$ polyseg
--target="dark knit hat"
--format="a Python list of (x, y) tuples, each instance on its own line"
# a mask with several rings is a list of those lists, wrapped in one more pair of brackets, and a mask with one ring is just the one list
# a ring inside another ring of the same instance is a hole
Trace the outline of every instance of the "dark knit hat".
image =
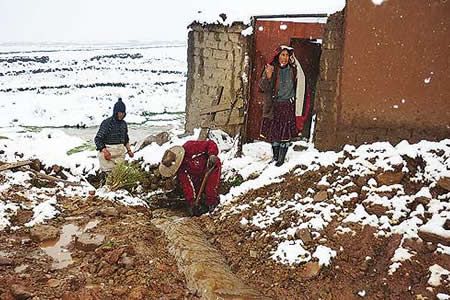
[(116, 116), (118, 112), (121, 112), (126, 113), (126, 107), (124, 103), (122, 102), (122, 98), (119, 97), (117, 102), (115, 104), (113, 110), (113, 115)]

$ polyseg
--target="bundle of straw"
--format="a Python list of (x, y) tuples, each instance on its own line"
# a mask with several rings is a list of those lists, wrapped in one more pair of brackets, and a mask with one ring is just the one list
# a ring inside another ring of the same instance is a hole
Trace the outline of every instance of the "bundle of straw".
[(141, 170), (138, 165), (129, 164), (125, 162), (119, 162), (113, 169), (107, 178), (106, 183), (112, 191), (120, 189), (131, 189), (137, 186), (144, 178), (144, 174)]

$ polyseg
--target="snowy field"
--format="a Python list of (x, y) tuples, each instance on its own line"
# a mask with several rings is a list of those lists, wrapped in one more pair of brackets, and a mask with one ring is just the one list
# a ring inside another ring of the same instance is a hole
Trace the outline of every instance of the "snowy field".
[(125, 44), (127, 45), (102, 45), (94, 46), (72, 45), (28, 45), (19, 52), (17, 45), (0, 45), (0, 113), (4, 116), (0, 121), (0, 127), (75, 127), (87, 127), (96, 126), (112, 112), (112, 107), (119, 96), (123, 97), (127, 107), (127, 121), (131, 123), (151, 125), (164, 125), (171, 121), (178, 127), (184, 118), (186, 69), (186, 46), (182, 44), (156, 45)]

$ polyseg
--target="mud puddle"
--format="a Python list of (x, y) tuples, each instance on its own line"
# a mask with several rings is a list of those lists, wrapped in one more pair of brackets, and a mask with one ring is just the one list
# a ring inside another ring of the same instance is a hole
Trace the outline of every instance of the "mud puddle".
[(89, 222), (82, 228), (76, 225), (72, 224), (67, 224), (62, 227), (61, 234), (59, 239), (45, 241), (40, 244), (40, 248), (49, 256), (53, 259), (52, 269), (61, 269), (66, 267), (73, 263), (71, 252), (67, 248), (70, 243), (71, 243), (74, 236), (79, 236), (83, 233), (97, 226), (100, 221), (98, 220), (94, 220)]

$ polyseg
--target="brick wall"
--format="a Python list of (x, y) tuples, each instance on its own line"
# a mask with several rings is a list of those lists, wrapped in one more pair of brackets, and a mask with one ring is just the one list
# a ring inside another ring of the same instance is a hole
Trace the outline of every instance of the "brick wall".
[[(244, 99), (243, 92), (244, 86), (242, 77), (246, 72), (246, 54), (248, 57), (248, 38), (241, 35), (241, 31), (247, 27), (242, 24), (236, 23), (231, 26), (227, 26), (216, 24), (209, 24), (203, 25), (196, 23), (190, 25), (191, 30), (188, 36), (188, 75), (186, 91), (186, 131), (190, 132), (195, 128), (200, 128), (204, 118), (200, 114), (200, 109), (211, 106), (212, 100), (216, 97), (218, 86), (223, 86), (224, 88), (220, 103), (232, 103), (235, 99), (239, 99), (235, 106), (242, 107)], [(239, 127), (229, 125), (222, 128), (229, 133), (234, 135), (239, 131)], [(216, 120), (223, 121), (228, 119), (228, 112), (222, 112), (216, 114)], [(234, 110), (232, 117), (236, 114), (244, 114), (243, 109), (239, 110)]]

